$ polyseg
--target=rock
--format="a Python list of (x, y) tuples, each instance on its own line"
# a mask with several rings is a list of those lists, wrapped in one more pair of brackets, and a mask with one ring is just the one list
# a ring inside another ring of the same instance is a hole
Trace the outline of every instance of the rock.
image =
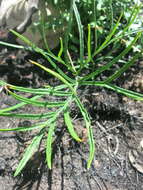
[(1, 156), (0, 159), (0, 177), (4, 171), (6, 167), (6, 163), (5, 158), (4, 160)]
[[(63, 28), (61, 27), (56, 29), (50, 26), (50, 20), (54, 19), (55, 20), (57, 19), (60, 13), (58, 11), (55, 7), (50, 4), (45, 2), (45, 0), (1, 0), (0, 9), (1, 14), (0, 15), (0, 28), (6, 30), (13, 29), (22, 34), (35, 44), (40, 47), (44, 47), (43, 40), (43, 28), (45, 31), (46, 38), (49, 48), (53, 49), (54, 48), (58, 45), (60, 36), (61, 36), (63, 32)], [(39, 23), (44, 21), (48, 27), (44, 28), (44, 25)], [(25, 43), (19, 39), (16, 40), (20, 43), (20, 44), (25, 45)]]
[(129, 159), (132, 166), (139, 172), (143, 174), (143, 139), (141, 139), (141, 140), (138, 147), (135, 149), (129, 151)]

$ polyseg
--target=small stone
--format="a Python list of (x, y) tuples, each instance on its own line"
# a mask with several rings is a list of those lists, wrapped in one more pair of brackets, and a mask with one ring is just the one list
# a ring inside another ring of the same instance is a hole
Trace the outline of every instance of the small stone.
[(6, 167), (6, 163), (5, 159), (4, 159), (0, 157), (0, 175), (3, 173)]

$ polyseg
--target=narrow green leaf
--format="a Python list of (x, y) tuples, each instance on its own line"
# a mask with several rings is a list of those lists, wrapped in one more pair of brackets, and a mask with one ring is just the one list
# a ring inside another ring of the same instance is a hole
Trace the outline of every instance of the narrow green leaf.
[(63, 51), (63, 41), (61, 37), (60, 39), (60, 49), (58, 54), (58, 58), (61, 58)]
[(64, 104), (63, 100), (62, 102), (45, 102), (32, 100), (28, 98), (23, 97), (12, 92), (13, 91), (8, 90), (9, 93), (16, 99), (25, 103), (30, 104), (37, 106), (47, 107), (51, 108), (54, 107), (59, 107), (64, 105)]
[(23, 35), (22, 35), (19, 33), (11, 29), (10, 32), (11, 32), (19, 38), (29, 46), (33, 47), (31, 48), (36, 48), (36, 45)]
[(83, 67), (83, 63), (84, 53), (84, 39), (83, 26), (81, 22), (80, 15), (76, 5), (75, 1), (73, 1), (73, 8), (77, 23), (79, 32), (80, 46), (80, 59), (81, 69)]
[(76, 94), (75, 90), (74, 89), (70, 83), (64, 78), (59, 74), (52, 70), (48, 68), (47, 68), (44, 66), (34, 61), (30, 60), (31, 63), (38, 66), (39, 67), (49, 73), (57, 78), (61, 81), (66, 85), (67, 85), (74, 95), (75, 94)]
[(0, 45), (2, 45), (14, 48), (21, 49), (25, 49), (25, 47), (23, 46), (14, 44), (1, 41), (0, 40)]
[(53, 60), (49, 57), (48, 53), (39, 48), (38, 49), (37, 47), (36, 52), (39, 53), (45, 57), (48, 61), (54, 68), (55, 69), (56, 69), (59, 74), (68, 81), (72, 83), (74, 82), (74, 79), (72, 79), (65, 74), (57, 65), (56, 63), (52, 61)]
[(51, 112), (38, 114), (34, 114), (20, 113), (9, 113), (5, 112), (7, 113), (0, 113), (0, 116), (7, 117), (12, 117), (24, 119), (29, 119), (33, 120), (38, 119), (43, 119), (52, 117), (55, 113), (56, 112)]
[(47, 18), (46, 8), (47, 7), (43, 6), (42, 11), (40, 13), (39, 18), (40, 16), (39, 22), (40, 20), (40, 27), (39, 28), (42, 39), (42, 40), (44, 43), (44, 48), (46, 48), (47, 52), (51, 53), (52, 54), (51, 50), (50, 50), (48, 42), (46, 36), (46, 31), (47, 33), (46, 28), (46, 18), (47, 20), (46, 16)]
[(115, 26), (112, 30), (110, 34), (108, 35), (106, 39), (103, 43), (95, 52), (93, 56), (97, 55), (99, 53), (110, 44), (118, 40), (124, 38), (122, 37), (128, 36), (134, 33), (137, 33), (142, 31), (142, 29), (135, 30), (133, 31), (128, 31), (127, 33), (127, 31), (131, 25), (132, 25), (136, 18), (139, 12), (141, 5), (139, 6), (135, 5), (135, 6), (132, 13), (131, 18), (130, 17), (128, 25), (124, 28), (122, 32), (118, 31), (120, 32), (113, 37), (115, 38), (112, 38), (116, 31), (118, 26), (119, 26), (120, 21), (122, 17), (123, 13), (122, 13)]
[(12, 89), (23, 92), (28, 93), (43, 95), (47, 95), (60, 96), (68, 96), (72, 94), (70, 92), (66, 92), (64, 89), (64, 91), (56, 90), (56, 89), (55, 87), (43, 88), (34, 89), (32, 88), (26, 88), (18, 86), (10, 85), (9, 84), (9, 88)]
[(118, 93), (120, 93), (136, 100), (138, 100), (142, 101), (143, 99), (143, 94), (139, 93), (129, 90), (119, 87), (115, 85), (109, 84), (107, 84), (102, 81), (86, 81), (80, 84), (83, 85), (92, 85), (104, 87), (115, 91)]
[(25, 166), (29, 160), (38, 149), (39, 145), (44, 134), (42, 130), (36, 137), (34, 137), (31, 143), (27, 148), (23, 156), (23, 157), (19, 163), (17, 168), (14, 174), (14, 176), (17, 176), (22, 170)]
[(0, 81), (0, 86), (4, 86), (8, 84), (7, 83), (1, 80)]
[(125, 37), (130, 36), (134, 34), (136, 34), (140, 32), (143, 32), (143, 29), (142, 28), (138, 28), (140, 29), (124, 32), (126, 33), (121, 33), (116, 35), (113, 39), (111, 39), (107, 45), (107, 46), (114, 42), (124, 38)]
[(105, 48), (108, 43), (108, 41), (109, 43), (112, 37), (115, 33), (119, 25), (121, 19), (123, 15), (123, 12), (122, 12), (116, 24), (111, 31), (108, 36), (107, 36), (105, 40), (101, 45), (95, 52), (93, 55), (93, 58), (95, 56), (99, 53)]
[(138, 57), (139, 58), (141, 55), (141, 53), (137, 53), (133, 58), (122, 66), (122, 68), (121, 68), (112, 75), (102, 82), (109, 83), (114, 80), (120, 77), (123, 73), (124, 72), (131, 66), (134, 64)]
[(109, 0), (110, 13), (111, 27), (111, 31), (113, 28), (113, 21), (114, 23), (113, 16), (113, 0)]
[[(1, 80), (0, 81), (0, 86), (5, 87), (3, 86), (8, 86), (9, 89), (11, 89), (23, 92), (35, 94), (46, 95), (59, 95), (59, 96), (64, 94), (65, 92), (65, 95), (71, 95), (71, 93), (70, 92), (66, 92), (67, 88), (67, 85), (64, 84), (53, 87), (48, 85), (44, 85), (45, 88), (36, 88), (38, 89), (32, 88), (27, 88), (19, 86), (13, 85), (12, 85)], [(35, 97), (39, 97), (41, 96), (37, 96)]]
[(54, 60), (59, 62), (60, 63), (61, 63), (68, 68), (70, 66), (68, 64), (59, 57), (54, 55), (54, 54), (47, 53), (48, 56), (54, 59)]
[(111, 89), (117, 92), (127, 96), (136, 100), (138, 100), (143, 101), (143, 94), (131, 91), (132, 90), (129, 90), (119, 87), (115, 85), (110, 84), (106, 84), (103, 86), (109, 89)]
[(95, 143), (93, 135), (92, 127), (91, 126), (91, 122), (88, 114), (86, 109), (85, 109), (83, 105), (77, 96), (75, 100), (83, 116), (85, 122), (88, 135), (89, 147), (90, 150), (89, 157), (87, 164), (87, 169), (89, 169), (91, 165), (94, 158), (95, 150)]
[(71, 0), (70, 2), (69, 13), (69, 17), (65, 33), (64, 38), (64, 54), (65, 62), (68, 64), (69, 61), (67, 53), (68, 51), (69, 40), (69, 36), (71, 32), (73, 21), (73, 6), (74, 0)]
[(4, 132), (9, 131), (27, 131), (34, 130), (39, 128), (43, 128), (43, 127), (47, 126), (47, 122), (41, 122), (43, 123), (39, 123), (31, 126), (26, 126), (14, 128), (2, 129), (0, 129), (0, 131)]
[(132, 12), (130, 17), (128, 21), (128, 23), (122, 32), (122, 34), (124, 34), (134, 22), (138, 15), (141, 7), (142, 6), (140, 3), (139, 7), (136, 3), (135, 5)]
[(80, 80), (83, 81), (84, 81), (96, 76), (100, 74), (104, 71), (109, 69), (114, 64), (118, 61), (130, 51), (133, 45), (137, 40), (140, 36), (141, 34), (142, 33), (138, 33), (136, 36), (126, 49), (124, 50), (116, 57), (111, 61), (105, 65), (100, 67), (95, 71), (91, 73), (88, 75), (87, 75)]
[(93, 86), (91, 85), (96, 86), (101, 86), (102, 87), (103, 86), (104, 88), (105, 83), (102, 81), (83, 81), (79, 84), (81, 85), (85, 85), (84, 86), (86, 85)]
[[(13, 106), (6, 108), (0, 110), (0, 114), (6, 112), (12, 111), (22, 107), (26, 105), (27, 103), (22, 102), (20, 103), (19, 103)], [(35, 100), (43, 96), (37, 96), (39, 95), (35, 96), (29, 99), (31, 100)]]
[(46, 158), (47, 164), (49, 169), (51, 169), (52, 164), (51, 164), (52, 150), (52, 141), (55, 127), (55, 123), (51, 123), (51, 126), (49, 127), (47, 139), (46, 150)]
[(69, 132), (73, 139), (74, 139), (79, 142), (83, 142), (82, 141), (77, 134), (74, 129), (74, 127), (71, 120), (69, 113), (69, 112), (70, 111), (66, 110), (65, 109), (64, 116), (65, 123)]
[(90, 62), (92, 58), (91, 51), (91, 26), (92, 25), (88, 24), (88, 34), (87, 47), (88, 54), (88, 58), (86, 62), (87, 63), (89, 63)]
[[(24, 36), (20, 34), (13, 30), (10, 31), (13, 33), (22, 40), (28, 45), (31, 47), (32, 47), (32, 48), (35, 52), (39, 53), (45, 57), (50, 63), (58, 72), (60, 75), (64, 77), (67, 81), (73, 82), (75, 81), (66, 75), (65, 74), (57, 65), (57, 64), (54, 63), (50, 58), (47, 52), (42, 49), (38, 47), (27, 38)], [(53, 54), (51, 53), (50, 55), (52, 56)]]

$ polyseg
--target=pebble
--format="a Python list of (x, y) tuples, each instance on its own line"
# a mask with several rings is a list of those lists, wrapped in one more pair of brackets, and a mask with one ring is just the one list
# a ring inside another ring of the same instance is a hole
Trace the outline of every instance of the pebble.
[(0, 177), (4, 171), (6, 167), (6, 160), (1, 157), (0, 158)]

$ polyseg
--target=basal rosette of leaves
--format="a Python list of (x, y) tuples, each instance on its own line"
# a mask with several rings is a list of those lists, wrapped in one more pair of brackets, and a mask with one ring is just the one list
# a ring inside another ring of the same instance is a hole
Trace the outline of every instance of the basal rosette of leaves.
[[(46, 158), (48, 169), (52, 168), (52, 150), (55, 137), (55, 132), (58, 125), (58, 118), (62, 116), (70, 136), (79, 143), (82, 143), (84, 140), (81, 135), (77, 134), (76, 130), (76, 126), (73, 125), (73, 119), (71, 116), (71, 105), (74, 104), (79, 110), (85, 124), (83, 127), (87, 132), (87, 142), (89, 145), (89, 158), (87, 162), (87, 168), (90, 169), (95, 153), (95, 141), (92, 129), (91, 118), (87, 110), (82, 102), (81, 98), (78, 94), (78, 90), (82, 87), (83, 93), (84, 95), (84, 86), (94, 86), (106, 88), (136, 100), (143, 101), (143, 94), (122, 88), (116, 85), (116, 80), (142, 56), (142, 50), (135, 54), (132, 54), (128, 60), (123, 58), (128, 54), (129, 54), (137, 43), (141, 36), (142, 29), (135, 30), (131, 32), (129, 29), (134, 22), (140, 10), (140, 5), (135, 5), (129, 18), (126, 25), (120, 31), (122, 20), (124, 16), (123, 11), (111, 22), (112, 29), (106, 33), (106, 37), (101, 39), (96, 30), (97, 28), (91, 23), (97, 19), (96, 15), (92, 11), (96, 1), (80, 1), (71, 0), (69, 7), (69, 19), (64, 38), (60, 40), (60, 47), (58, 53), (56, 54), (49, 50), (42, 49), (37, 46), (31, 41), (24, 36), (12, 30), (11, 32), (26, 43), (28, 46), (27, 50), (41, 54), (45, 58), (45, 62), (51, 65), (53, 69), (48, 68), (33, 60), (29, 60), (30, 63), (40, 68), (60, 81), (60, 85), (54, 86), (43, 86), (37, 89), (31, 88), (27, 88), (9, 84), (4, 81), (0, 81), (1, 91), (4, 90), (20, 103), (0, 110), (0, 116), (7, 117), (13, 117), (32, 120), (36, 120), (36, 122), (31, 126), (20, 127), (7, 129), (0, 129), (1, 132), (8, 131), (23, 131), (38, 130), (37, 135), (32, 139), (30, 144), (25, 151), (14, 174), (16, 176), (21, 173), (21, 172), (26, 165), (28, 161), (38, 149), (42, 140), (46, 138), (45, 151)], [(76, 25), (77, 33), (79, 40), (78, 49), (79, 55), (76, 60), (72, 58), (71, 53), (70, 44), (72, 44), (71, 35), (72, 28)], [(46, 108), (47, 111), (39, 114), (22, 113), (18, 111), (25, 105), (31, 105)], [(83, 16), (82, 8), (88, 5), (88, 9), (92, 8), (91, 13), (87, 12), (87, 18), (90, 13), (92, 16), (90, 22), (83, 24), (85, 21)], [(131, 34), (134, 36), (126, 48), (119, 49), (121, 48), (123, 39)], [(98, 80), (104, 71), (112, 71), (110, 75), (102, 80)], [(47, 96), (57, 97), (56, 101), (45, 101), (41, 98)], [(0, 42), (1, 44), (17, 48), (25, 48), (22, 46), (17, 46), (17, 45)], [(67, 71), (66, 73), (59, 67), (59, 63), (63, 65)], [(117, 70), (112, 67), (121, 62)], [(59, 1), (54, 0), (53, 3), (58, 5)], [(116, 51), (116, 56), (112, 50), (112, 46)], [(106, 52), (110, 47), (111, 51)], [(63, 100), (58, 100), (58, 96)], [(100, 66), (97, 68), (98, 62)], [(96, 9), (97, 13), (98, 15), (98, 9)], [(29, 94), (31, 95), (29, 99)]]

